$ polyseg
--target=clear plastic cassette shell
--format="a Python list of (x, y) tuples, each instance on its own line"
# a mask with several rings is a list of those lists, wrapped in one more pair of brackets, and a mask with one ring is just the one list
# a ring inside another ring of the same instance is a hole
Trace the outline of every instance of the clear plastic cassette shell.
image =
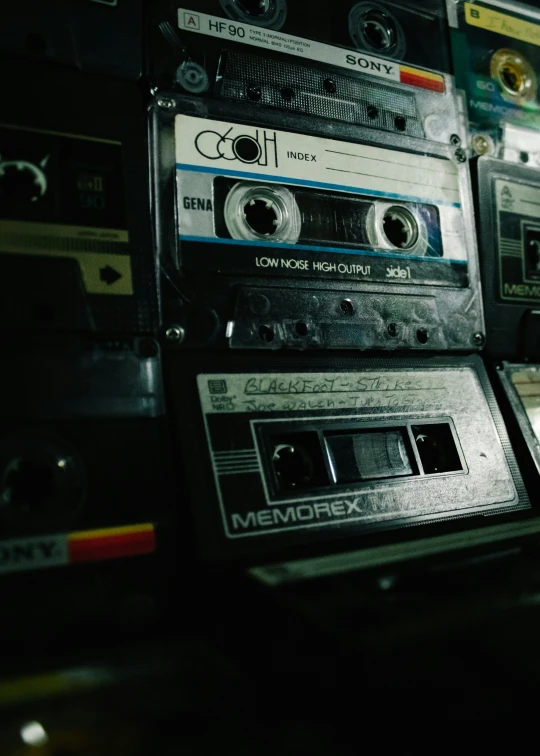
[[(376, 132), (343, 124), (336, 142), (337, 129), (315, 119), (285, 118), (274, 112), (257, 110), (170, 96), (157, 98), (153, 108), (151, 133), (157, 242), (164, 276), (164, 332), (173, 325), (181, 329), (180, 345), (263, 349), (296, 348), (358, 348), (452, 350), (480, 348), (485, 343), (469, 173), (465, 157), (460, 147)], [(367, 160), (375, 177), (383, 159), (389, 161), (383, 189), (370, 189), (361, 174), (348, 177), (347, 162)], [(394, 190), (409, 180), (414, 180), (424, 199), (413, 199)], [(318, 169), (305, 164), (320, 161), (324, 153), (343, 162)], [(283, 168), (285, 153), (296, 155), (294, 171)], [(319, 170), (348, 185), (320, 182)], [(279, 157), (279, 169), (267, 166)]]
[[(446, 61), (447, 43), (443, 1), (435, 0), (417, 8), (415, 3), (400, 3), (399, 7), (383, 2), (341, 3), (342, 8), (327, 10), (337, 22), (331, 30), (319, 7), (310, 9), (309, 19), (300, 20), (296, 7), (279, 18), (298, 27), (298, 33), (313, 35), (313, 40), (296, 39), (296, 46), (287, 42), (282, 32), (277, 34), (274, 22), (265, 23), (264, 12), (255, 19), (256, 25), (232, 24), (202, 13), (202, 7), (192, 12), (183, 8), (155, 9), (150, 25), (151, 47), (154, 51), (152, 72), (155, 92), (172, 92), (281, 110), (285, 113), (298, 113), (441, 142), (448, 142), (463, 138), (463, 129), (453, 116), (455, 91)], [(382, 41), (387, 35), (382, 28), (387, 15), (389, 24), (401, 27), (395, 14), (415, 18), (412, 28), (388, 36), (405, 40), (414, 35), (414, 44), (399, 45), (386, 57), (376, 57), (357, 51), (366, 45), (365, 35), (349, 32), (346, 17), (350, 13), (351, 30), (367, 15), (366, 28), (373, 28), (375, 36)], [(249, 15), (243, 4), (208, 2), (209, 8), (229, 19)], [(408, 59), (397, 52), (413, 54), (414, 64), (428, 67), (418, 68), (397, 62)], [(340, 48), (316, 41), (329, 36), (339, 38)], [(422, 23), (434, 26), (429, 35), (422, 27)], [(346, 48), (347, 40), (355, 40), (350, 52)], [(277, 4), (272, 3), (272, 10), (277, 13)], [(342, 14), (346, 23), (338, 23)]]
[(452, 45), (457, 86), (465, 91), (470, 123), (470, 151), (473, 156), (483, 155), (523, 164), (540, 165), (540, 149), (538, 145), (538, 131), (540, 127), (540, 53), (536, 40), (540, 31), (540, 12), (530, 5), (510, 0), (504, 2), (447, 0), (448, 18), (451, 29)]
[(251, 566), (299, 558), (357, 549), (357, 568), (403, 559), (452, 550), (539, 531), (538, 519), (534, 517), (508, 436), (480, 357), (368, 357), (271, 355), (260, 373), (253, 369), (253, 357), (239, 354), (230, 357), (171, 355), (168, 377), (176, 387), (171, 410), (185, 424), (181, 439), (185, 449), (205, 449), (205, 453), (193, 455), (187, 482), (192, 494), (201, 548), (210, 559), (241, 559)]
[(498, 367), (497, 374), (510, 404), (537, 471), (540, 472), (540, 365), (533, 363), (519, 363), (503, 362)]

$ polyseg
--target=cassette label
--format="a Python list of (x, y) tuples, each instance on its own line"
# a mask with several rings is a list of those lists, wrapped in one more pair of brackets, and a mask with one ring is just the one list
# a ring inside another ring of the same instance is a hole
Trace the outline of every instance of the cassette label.
[(499, 302), (538, 302), (540, 298), (540, 224), (539, 220), (540, 196), (540, 187), (517, 182), (497, 177), (494, 184), (497, 217), (499, 272)]
[(176, 158), (179, 234), (182, 245), (182, 264), (186, 269), (265, 275), (343, 278), (374, 281), (459, 286), (468, 286), (468, 266), (458, 166), (448, 159), (282, 131), (182, 115), (176, 115)]
[(117, 296), (133, 295), (133, 289), (129, 238), (125, 216), (121, 143), (54, 133), (0, 126), (0, 188), (2, 200), (0, 211), (0, 253), (75, 259), (80, 267), (83, 284), (87, 293)]
[(440, 370), (417, 368), (310, 373), (230, 374), (198, 374), (197, 381), (225, 537), (234, 539), (315, 529), (352, 529), (394, 528), (422, 522), (504, 511), (525, 506), (519, 499), (484, 392), (475, 369), (462, 366)]

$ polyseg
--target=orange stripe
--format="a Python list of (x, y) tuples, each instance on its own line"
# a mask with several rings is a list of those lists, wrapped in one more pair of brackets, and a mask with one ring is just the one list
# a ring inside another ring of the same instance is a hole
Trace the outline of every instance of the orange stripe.
[(139, 532), (147, 532), (155, 530), (153, 524), (149, 523), (144, 523), (142, 524), (93, 530), (83, 531), (77, 531), (68, 535), (69, 540), (75, 539), (79, 540), (89, 538), (103, 537), (117, 535), (121, 535)]
[(120, 558), (130, 556), (152, 553), (156, 548), (155, 532), (153, 525), (144, 525), (107, 529), (70, 534), (68, 538), (69, 559), (70, 563), (84, 562)]
[(445, 89), (444, 78), (440, 75), (418, 69), (408, 68), (410, 67), (400, 66), (400, 82), (406, 84), (436, 92), (444, 93)]

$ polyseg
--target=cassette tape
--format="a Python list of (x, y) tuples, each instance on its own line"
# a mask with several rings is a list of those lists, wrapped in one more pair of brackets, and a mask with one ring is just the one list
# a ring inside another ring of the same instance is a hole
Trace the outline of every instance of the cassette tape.
[[(212, 560), (230, 559), (253, 565), (317, 553), (319, 560), (333, 552), (349, 550), (341, 564), (359, 567), (463, 548), (540, 530), (540, 519), (532, 517), (525, 489), (480, 357), (349, 357), (338, 355), (330, 359), (273, 355), (254, 373), (252, 357), (187, 356), (169, 353), (166, 370), (171, 392), (171, 409), (180, 429), (187, 479), (202, 551)], [(351, 549), (358, 549), (356, 558), (350, 555)]]
[(540, 127), (540, 93), (538, 87), (538, 77), (540, 73), (540, 10), (519, 2), (495, 0), (477, 1), (448, 0), (448, 17), (452, 30), (452, 43), (456, 83), (466, 93), (471, 129), (471, 146), (473, 154), (494, 156), (515, 162), (529, 162), (540, 165), (540, 151), (537, 131)]
[(265, 111), (265, 123), (247, 124), (234, 105), (212, 108), (197, 101), (158, 98), (153, 117), (153, 142), (158, 246), (172, 284), (169, 296), (164, 293), (165, 321), (184, 345), (266, 349), (297, 348), (469, 349), (483, 345), (483, 321), (468, 170), (462, 150), (402, 137), (399, 142), (379, 131), (375, 142), (371, 131), (352, 128), (348, 141), (311, 135), (319, 128), (311, 119), (295, 121), (296, 129), (284, 130), (278, 115)]
[(540, 175), (537, 169), (482, 156), (478, 161), (479, 207), (482, 273), (487, 332), (487, 350), (495, 357), (512, 360), (525, 359), (540, 360), (540, 325), (538, 308), (540, 304)]
[[(453, 78), (440, 72), (449, 70), (444, 56), (447, 50), (443, 10), (438, 3), (411, 3), (341, 2), (331, 8), (325, 2), (308, 11), (300, 6), (279, 11), (276, 3), (249, 8), (244, 2), (205, 3), (210, 14), (173, 6), (153, 18), (153, 77), (157, 89), (243, 103), (248, 107), (277, 109), (290, 113), (297, 113), (456, 144), (463, 137), (462, 128), (455, 115)], [(430, 71), (398, 63), (398, 59), (434, 68)], [(387, 58), (376, 58), (365, 51), (383, 52), (385, 39)], [(312, 35), (313, 39), (301, 39), (295, 34)], [(333, 46), (319, 40), (330, 40), (342, 46)], [(252, 15), (254, 26), (247, 23)], [(382, 50), (374, 43), (379, 40)]]
[[(111, 82), (104, 88), (102, 79), (58, 68), (43, 66), (38, 70), (28, 64), (16, 62), (13, 81), (2, 77), (5, 110), (0, 129), (0, 288), (2, 328), (11, 328), (145, 334), (158, 330), (157, 276), (151, 241), (151, 225), (148, 207), (148, 169), (145, 151), (146, 117), (141, 95), (136, 85), (128, 82)], [(21, 90), (16, 73), (28, 75), (28, 83)]]
[(5, 371), (0, 411), (0, 574), (151, 554), (156, 551), (156, 529), (167, 518), (167, 444), (159, 346), (149, 337), (131, 340), (97, 341), (71, 336), (50, 335), (22, 345), (6, 336)]
[(55, 62), (89, 72), (94, 72), (124, 79), (137, 80), (142, 74), (142, 0), (72, 0), (23, 0), (15, 4), (3, 4), (0, 10), (0, 51), (15, 56), (20, 56), (31, 60), (35, 67), (47, 62)]

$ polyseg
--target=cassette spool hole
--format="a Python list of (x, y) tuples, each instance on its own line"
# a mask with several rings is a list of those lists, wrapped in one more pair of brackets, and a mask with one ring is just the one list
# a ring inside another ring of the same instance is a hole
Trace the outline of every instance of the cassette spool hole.
[(12, 460), (5, 472), (0, 500), (3, 505), (8, 505), (19, 507), (24, 511), (30, 511), (55, 497), (58, 493), (58, 486), (56, 480), (55, 472), (50, 464), (44, 460), (20, 457)]
[(271, 0), (238, 0), (238, 6), (244, 13), (255, 18), (265, 16), (273, 11), (275, 3)]
[(369, 105), (367, 108), (367, 114), (370, 119), (374, 120), (374, 119), (378, 118), (379, 114), (379, 111), (377, 107), (373, 105)]
[(366, 13), (363, 20), (363, 32), (368, 42), (373, 49), (383, 52), (391, 49), (396, 45), (397, 37), (397, 33), (395, 25), (392, 20), (387, 14), (380, 10), (371, 10)]
[(297, 335), (302, 336), (306, 336), (308, 332), (308, 329), (307, 324), (303, 321), (298, 321), (295, 326), (295, 330)]
[(390, 244), (399, 249), (408, 249), (415, 245), (418, 238), (418, 226), (416, 220), (410, 211), (403, 207), (394, 206), (387, 209), (383, 216), (382, 229), (385, 236)]
[(405, 117), (401, 116), (396, 116), (394, 120), (394, 125), (397, 130), (402, 132), (406, 130), (406, 121)]
[(282, 490), (288, 490), (298, 488), (328, 485), (329, 481), (319, 439), (317, 433), (311, 431), (276, 434), (269, 439), (270, 443), (271, 459), (278, 487)]
[(429, 335), (427, 330), (423, 328), (417, 330), (416, 335), (418, 342), (422, 344), (426, 344), (429, 338)]
[(269, 200), (257, 199), (252, 199), (244, 205), (244, 214), (247, 224), (257, 233), (263, 235), (271, 235), (275, 233), (278, 222), (276, 211), (273, 205)]

